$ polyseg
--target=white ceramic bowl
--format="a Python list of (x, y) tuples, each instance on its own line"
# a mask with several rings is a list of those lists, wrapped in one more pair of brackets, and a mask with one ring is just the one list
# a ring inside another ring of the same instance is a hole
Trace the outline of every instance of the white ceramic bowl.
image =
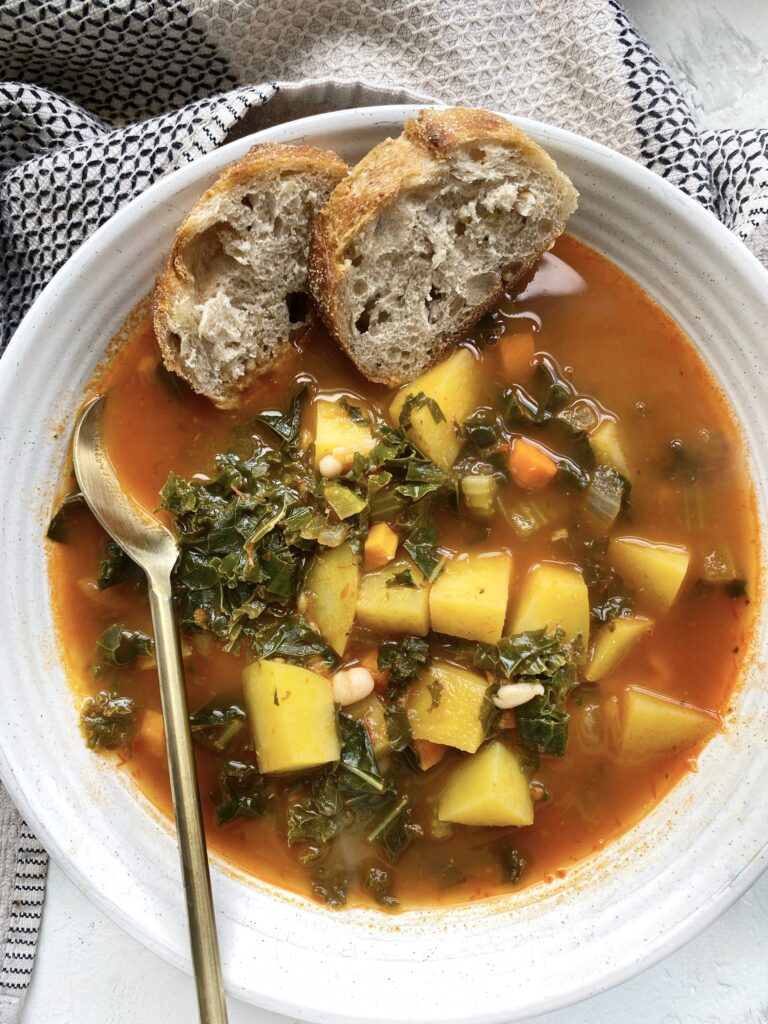
[[(212, 864), (226, 985), (231, 994), (283, 1013), (316, 1021), (461, 1022), (515, 1020), (583, 998), (629, 977), (695, 935), (756, 879), (768, 859), (768, 694), (753, 658), (726, 730), (709, 744), (693, 772), (653, 812), (621, 839), (558, 882), (469, 907), (439, 912), (408, 912), (393, 918), (369, 910), (333, 913)], [(0, 543), (4, 579), (0, 592), (2, 707), (0, 714), (0, 775), (57, 863), (94, 901), (149, 948), (189, 970), (185, 916), (174, 835), (124, 776), (85, 748), (54, 636), (42, 539), (80, 396), (108, 342), (136, 302), (149, 291), (181, 217), (221, 168), (258, 141), (306, 141), (334, 149), (352, 162), (387, 135), (396, 134), (415, 108), (383, 107), (328, 114), (280, 126), (224, 147), (161, 180), (96, 232), (49, 284), (24, 321), (0, 364), (0, 492), (3, 496)], [(652, 173), (607, 149), (561, 130), (522, 120), (520, 125), (548, 149), (581, 192), (580, 208), (569, 229), (624, 268), (666, 308), (694, 341), (721, 382), (743, 427), (764, 523), (768, 469), (768, 407), (766, 403), (768, 276), (737, 239), (692, 201)], [(766, 614), (762, 611), (757, 651), (765, 652)]]

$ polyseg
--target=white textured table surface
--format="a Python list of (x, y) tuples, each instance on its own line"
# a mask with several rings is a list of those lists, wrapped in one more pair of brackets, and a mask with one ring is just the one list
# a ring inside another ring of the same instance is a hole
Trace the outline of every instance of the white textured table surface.
[[(188, 1024), (196, 1020), (193, 980), (146, 951), (94, 908), (55, 866), (51, 865), (38, 959), (23, 1018), (24, 1024)], [(768, 874), (714, 925), (680, 951), (628, 983), (567, 1010), (533, 1019), (528, 1024), (768, 1024)], [(768, 127), (768, 0), (624, 0), (628, 12), (686, 91), (702, 123), (712, 127)], [(235, 1002), (230, 1005), (231, 1024), (285, 1024), (286, 1020)]]

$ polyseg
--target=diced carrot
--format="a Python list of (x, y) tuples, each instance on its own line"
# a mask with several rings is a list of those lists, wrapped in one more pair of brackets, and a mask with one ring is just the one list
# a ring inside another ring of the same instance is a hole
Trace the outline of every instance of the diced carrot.
[(497, 347), (501, 372), (504, 383), (523, 383), (531, 376), (533, 366), (532, 362), (535, 352), (534, 336), (532, 332), (504, 335), (498, 342)]
[(528, 441), (518, 438), (513, 443), (507, 457), (508, 467), (515, 483), (523, 489), (534, 490), (542, 488), (552, 481), (557, 472), (557, 466), (554, 460), (547, 452)]
[(385, 671), (381, 671), (378, 667), (378, 648), (374, 648), (363, 653), (359, 658), (360, 665), (368, 670), (373, 675), (375, 692), (380, 693), (385, 692), (389, 685), (389, 672)]
[(381, 522), (372, 526), (365, 541), (363, 567), (366, 572), (381, 568), (394, 559), (398, 545), (398, 534), (385, 523)]
[(446, 745), (432, 742), (428, 740), (413, 739), (411, 742), (413, 747), (418, 755), (420, 768), (425, 772), (441, 761), (448, 749)]
[(139, 742), (143, 744), (151, 755), (160, 758), (165, 756), (165, 737), (162, 713), (152, 710), (148, 710), (144, 712), (138, 737)]

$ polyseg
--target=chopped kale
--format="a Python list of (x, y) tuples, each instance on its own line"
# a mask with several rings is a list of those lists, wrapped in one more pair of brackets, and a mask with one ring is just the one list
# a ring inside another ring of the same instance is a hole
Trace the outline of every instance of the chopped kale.
[(631, 596), (620, 594), (605, 599), (602, 603), (594, 605), (591, 609), (591, 615), (594, 620), (599, 623), (608, 623), (619, 617), (631, 611), (633, 604)]
[(395, 587), (417, 588), (417, 585), (413, 579), (410, 569), (406, 568), (388, 577), (386, 584), (386, 588)]
[(477, 644), (474, 657), (475, 666), (491, 673), (498, 679), (508, 679), (514, 677), (528, 677), (551, 676), (569, 662), (569, 652), (558, 635), (550, 636), (543, 629), (518, 634), (504, 638), (497, 644)]
[(311, 886), (313, 894), (322, 900), (331, 908), (338, 908), (345, 905), (350, 882), (349, 878), (345, 870), (341, 868), (334, 868), (324, 865), (317, 865), (311, 875)]
[(123, 667), (127, 665), (140, 655), (151, 655), (154, 650), (154, 643), (151, 637), (139, 630), (131, 630), (125, 627), (123, 623), (117, 622), (106, 628), (97, 641), (97, 662), (102, 665), (107, 665), (115, 667)]
[(144, 582), (145, 578), (143, 571), (114, 541), (108, 540), (106, 547), (105, 556), (100, 562), (97, 584), (99, 590), (105, 590), (112, 586), (125, 582)]
[(138, 725), (136, 703), (129, 697), (103, 690), (94, 697), (88, 697), (84, 702), (80, 716), (81, 726), (88, 746), (93, 749), (115, 750), (126, 747), (137, 731)]
[(388, 908), (393, 908), (399, 905), (397, 898), (392, 894), (393, 880), (391, 874), (387, 869), (376, 866), (368, 866), (363, 873), (363, 883), (373, 896), (377, 903)]
[(301, 412), (302, 398), (305, 390), (302, 386), (292, 398), (286, 412), (271, 410), (262, 412), (256, 415), (255, 420), (269, 427), (284, 444), (291, 446), (295, 446), (299, 438), (301, 422)]
[(505, 846), (500, 850), (499, 857), (501, 865), (501, 874), (503, 883), (515, 884), (519, 881), (526, 867), (526, 862), (520, 853), (515, 847), (509, 846)]
[(445, 422), (445, 417), (438, 403), (432, 398), (428, 396), (423, 392), (408, 395), (403, 405), (399, 418), (399, 425), (402, 430), (407, 430), (411, 425), (411, 418), (413, 412), (422, 408), (428, 409), (435, 423)]
[(370, 420), (361, 407), (350, 403), (346, 397), (342, 397), (337, 404), (346, 412), (351, 421), (363, 425), (370, 425)]
[(551, 678), (541, 680), (546, 690), (542, 696), (538, 696), (516, 709), (517, 732), (520, 743), (540, 754), (561, 757), (565, 755), (567, 746), (569, 715), (565, 709), (567, 697), (577, 683), (575, 668), (571, 665), (566, 665), (555, 672)]
[(50, 521), (46, 534), (48, 539), (56, 542), (65, 543), (69, 538), (69, 529), (80, 511), (87, 508), (84, 496), (80, 491), (73, 491), (63, 498)]
[(267, 813), (273, 794), (253, 763), (229, 760), (222, 764), (219, 775), (220, 799), (216, 806), (217, 818), (220, 824), (239, 818), (258, 818)]
[(463, 426), (464, 433), (472, 445), (481, 452), (495, 447), (500, 442), (500, 432), (496, 416), (490, 408), (479, 408), (468, 417)]
[(394, 752), (401, 752), (406, 750), (410, 744), (411, 738), (410, 726), (407, 712), (400, 701), (392, 700), (387, 703), (384, 708), (387, 736), (390, 746)]
[(294, 663), (303, 664), (310, 659), (319, 657), (331, 666), (336, 664), (336, 657), (320, 635), (312, 629), (302, 615), (296, 613), (281, 621), (262, 627), (255, 636), (253, 642), (254, 655), (258, 658), (268, 658), (281, 657)]
[(206, 746), (221, 753), (241, 732), (246, 722), (246, 713), (238, 703), (226, 704), (211, 702), (192, 714), (190, 718), (190, 727), (194, 738)]
[(429, 581), (433, 581), (440, 571), (443, 561), (438, 551), (439, 535), (430, 514), (429, 506), (423, 504), (416, 507), (407, 524), (408, 534), (403, 546), (419, 569)]
[(365, 832), (367, 840), (378, 845), (394, 860), (418, 828), (411, 822), (407, 798), (399, 796), (392, 783), (382, 777), (367, 731), (362, 723), (342, 714), (339, 718), (341, 737), (341, 755), (338, 764), (326, 767), (313, 778), (308, 789), (306, 783), (288, 810), (287, 835), (289, 847), (299, 843), (303, 846), (302, 859), (308, 862), (318, 859), (343, 827), (357, 833)]
[(428, 663), (430, 658), (429, 646), (425, 639), (417, 637), (406, 637), (401, 640), (384, 642), (380, 647), (377, 659), (378, 670), (389, 673), (390, 687), (396, 691), (408, 683), (422, 667)]

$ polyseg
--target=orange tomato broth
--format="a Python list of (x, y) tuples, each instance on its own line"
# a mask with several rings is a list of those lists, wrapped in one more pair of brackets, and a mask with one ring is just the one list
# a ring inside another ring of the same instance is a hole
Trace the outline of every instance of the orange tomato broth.
[[(750, 637), (755, 601), (736, 600), (719, 590), (694, 585), (703, 548), (727, 541), (753, 599), (759, 553), (756, 513), (741, 443), (727, 403), (692, 344), (664, 311), (617, 267), (575, 238), (563, 236), (515, 298), (501, 306), (508, 334), (535, 329), (535, 350), (552, 355), (580, 393), (592, 396), (619, 418), (633, 466), (632, 512), (617, 532), (690, 546), (693, 561), (684, 589), (668, 614), (659, 618), (652, 637), (637, 646), (610, 676), (570, 700), (569, 746), (566, 758), (542, 757), (534, 778), (547, 786), (552, 799), (535, 804), (535, 824), (526, 828), (479, 829), (456, 827), (450, 838), (414, 840), (395, 866), (397, 896), (404, 906), (458, 903), (494, 895), (503, 889), (496, 852), (502, 840), (512, 841), (526, 860), (525, 885), (553, 879), (627, 830), (695, 766), (695, 750), (628, 765), (615, 754), (604, 736), (595, 746), (585, 717), (632, 682), (721, 714), (726, 711)], [(214, 455), (230, 446), (233, 428), (258, 409), (284, 405), (298, 375), (312, 379), (323, 392), (345, 391), (386, 409), (391, 391), (367, 382), (318, 328), (298, 342), (285, 362), (249, 394), (247, 409), (224, 412), (185, 389), (175, 398), (155, 374), (159, 355), (148, 318), (116, 352), (94, 387), (109, 393), (104, 422), (109, 453), (124, 484), (149, 510), (158, 506), (160, 489), (170, 471), (186, 476), (209, 472)], [(78, 698), (101, 689), (93, 673), (96, 639), (114, 620), (151, 632), (149, 610), (140, 592), (123, 585), (99, 592), (94, 582), (106, 538), (92, 519), (83, 515), (68, 543), (50, 545), (51, 580), (64, 660)], [(281, 814), (217, 825), (212, 795), (217, 791), (217, 758), (208, 749), (196, 749), (209, 846), (239, 868), (292, 891), (309, 895), (308, 870), (286, 845)], [(706, 479), (706, 520), (702, 531), (685, 525), (681, 482), (666, 480), (658, 468), (671, 439), (694, 442), (704, 429), (723, 444), (716, 477)], [(241, 672), (248, 658), (222, 652), (213, 638), (185, 638), (188, 696), (193, 710), (217, 696), (242, 698)], [(508, 548), (515, 556), (512, 595), (530, 564), (541, 560), (578, 561), (567, 540), (552, 539), (556, 523), (521, 541), (497, 514), (486, 549)], [(172, 816), (166, 765), (139, 738), (119, 761), (143, 792), (165, 815)], [(409, 783), (416, 800), (415, 819), (427, 826), (426, 812), (455, 761), (450, 757)], [(155, 671), (129, 666), (122, 670), (121, 688), (143, 708), (160, 709)], [(355, 864), (392, 866), (361, 840), (353, 836), (337, 840), (336, 859)], [(502, 384), (498, 346), (478, 346), (484, 373)], [(462, 549), (462, 527), (441, 523), (441, 542)], [(351, 904), (366, 901), (362, 887), (353, 883), (348, 897)]]

